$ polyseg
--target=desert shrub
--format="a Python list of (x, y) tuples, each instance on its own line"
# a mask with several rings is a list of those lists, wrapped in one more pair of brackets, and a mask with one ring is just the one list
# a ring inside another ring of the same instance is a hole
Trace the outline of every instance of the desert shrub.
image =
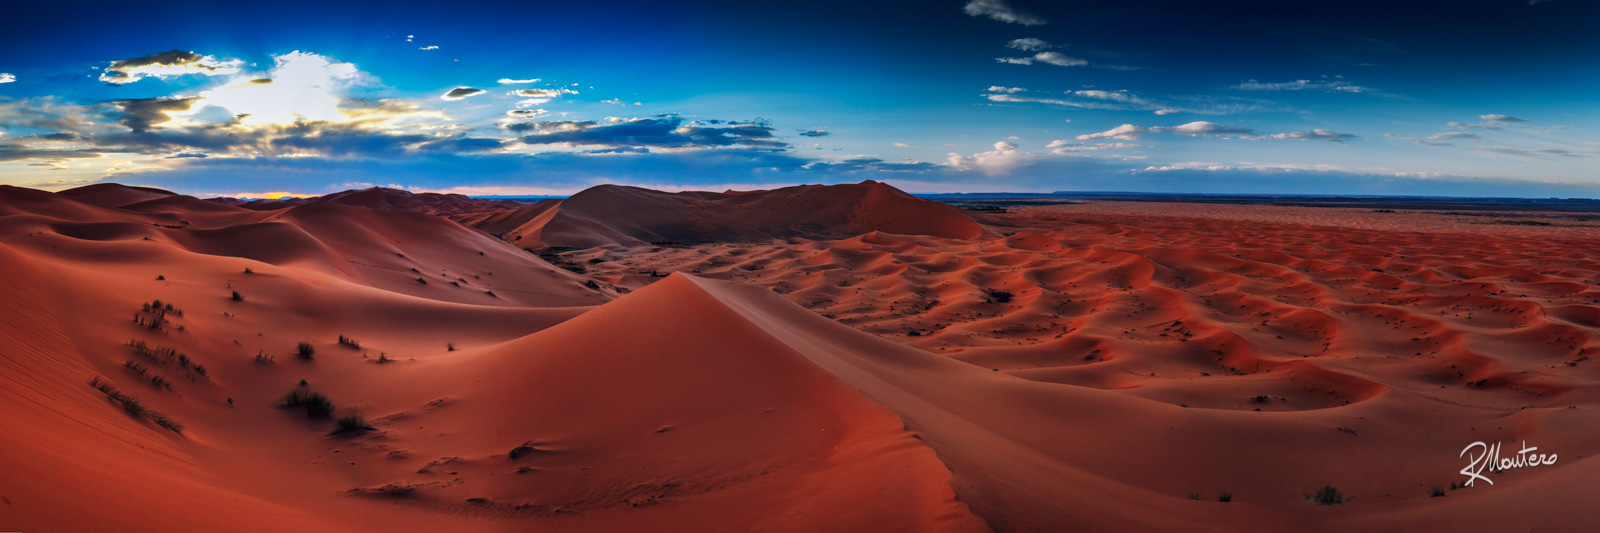
[(96, 376), (89, 381), (90, 386), (100, 391), (130, 414), (150, 420), (162, 427), (181, 434), (182, 430), (182, 425), (170, 419), (163, 414), (145, 407), (136, 399), (122, 393), (110, 383)]
[(1232, 498), (1231, 493), (1225, 492), (1221, 492), (1218, 497), (1218, 501), (1224, 503), (1231, 502)]
[(162, 376), (158, 375), (154, 375), (149, 378), (151, 383), (158, 388), (164, 388), (170, 390), (172, 390), (171, 382)]
[(254, 273), (252, 269), (248, 267), (245, 267), (243, 271), (244, 274), (252, 274)]
[(454, 351), (457, 349), (455, 343), (451, 342), (453, 343), (447, 343), (447, 351)]
[(354, 348), (360, 348), (360, 342), (352, 338), (340, 335), (338, 340), (339, 344), (348, 346)]
[(599, 290), (600, 286), (593, 280), (587, 280), (584, 284), (584, 286), (590, 289), (595, 290)]
[(263, 352), (259, 352), (255, 355), (254, 359), (257, 363), (270, 364), (274, 362), (274, 356), (268, 355)]
[(303, 407), (306, 411), (307, 416), (312, 418), (326, 416), (332, 413), (334, 409), (333, 403), (325, 396), (319, 393), (312, 392), (304, 388), (297, 388), (283, 398), (281, 402), (282, 406), (287, 408), (294, 407)]
[(309, 342), (301, 342), (297, 344), (296, 353), (299, 356), (303, 358), (310, 359), (314, 357), (315, 353), (315, 348)]
[(244, 300), (241, 294), (237, 291), (232, 291), (231, 299), (234, 301), (242, 301)]
[(328, 434), (333, 435), (351, 432), (362, 431), (371, 431), (376, 429), (359, 414), (349, 414), (336, 420), (334, 430)]
[(1311, 496), (1312, 500), (1318, 504), (1325, 505), (1343, 504), (1345, 500), (1339, 489), (1329, 484), (1319, 489)]
[(157, 275), (159, 276), (155, 279), (159, 281), (164, 281), (166, 278), (163, 276), (165, 275)]
[(1437, 486), (1433, 486), (1430, 490), (1430, 497), (1440, 497), (1445, 496), (1445, 491), (1443, 487)]
[(133, 360), (127, 360), (124, 364), (125, 367), (143, 376), (147, 373), (147, 369)]
[(1007, 291), (991, 290), (986, 291), (988, 296), (993, 302), (1000, 303), (1009, 303), (1014, 297), (1013, 293)]

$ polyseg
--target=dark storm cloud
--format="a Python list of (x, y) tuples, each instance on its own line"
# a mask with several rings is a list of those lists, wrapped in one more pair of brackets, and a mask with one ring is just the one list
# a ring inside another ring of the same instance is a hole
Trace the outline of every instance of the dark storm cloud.
[(188, 111), (200, 97), (159, 97), (155, 98), (118, 100), (112, 102), (120, 112), (119, 122), (135, 133), (142, 133), (148, 131), (155, 126), (171, 121), (168, 112), (179, 112)]
[(477, 95), (486, 93), (486, 90), (463, 86), (455, 88), (442, 95), (440, 99), (449, 100), (458, 100)]

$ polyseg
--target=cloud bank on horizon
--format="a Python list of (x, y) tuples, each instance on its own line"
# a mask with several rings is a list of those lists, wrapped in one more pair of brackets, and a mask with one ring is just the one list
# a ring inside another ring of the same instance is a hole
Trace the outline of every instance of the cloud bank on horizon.
[[(970, 0), (956, 7), (915, 2), (823, 5), (806, 9), (711, 2), (590, 12), (578, 6), (504, 7), (497, 20), (532, 14), (563, 22), (571, 31), (488, 32), (497, 21), (457, 13), (371, 6), (316, 11), (237, 7), (154, 32), (114, 27), (83, 34), (85, 44), (67, 49), (25, 45), (64, 28), (26, 28), (0, 37), (15, 53), (0, 69), (0, 184), (61, 188), (103, 181), (145, 184), (201, 195), (281, 191), (315, 194), (371, 184), (482, 194), (564, 194), (603, 182), (674, 189), (762, 187), (875, 179), (920, 192), (1100, 190), (1159, 192), (1600, 196), (1600, 103), (1593, 99), (1600, 77), (1586, 62), (1600, 47), (1577, 27), (1600, 14), (1594, 3), (1568, 0), (1436, 2), (1443, 9), (1394, 14), (1381, 2), (1357, 0), (1311, 18), (1295, 9), (1220, 10), (1171, 0), (1133, 0), (1116, 5), (1069, 5), (1028, 0)], [(1452, 31), (1488, 24), (1497, 29), (1495, 42), (1451, 39)], [(38, 20), (65, 20), (59, 6), (31, 5), (19, 9)], [(222, 36), (209, 29), (224, 21), (236, 30)]]

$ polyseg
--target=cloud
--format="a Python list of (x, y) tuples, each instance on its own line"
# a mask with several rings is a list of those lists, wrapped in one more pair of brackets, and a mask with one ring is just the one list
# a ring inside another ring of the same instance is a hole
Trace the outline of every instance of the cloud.
[(1342, 145), (1344, 141), (1357, 139), (1358, 137), (1352, 134), (1340, 133), (1324, 129), (1313, 129), (1308, 131), (1280, 133), (1261, 135), (1247, 135), (1243, 138), (1252, 139), (1289, 140), (1309, 140), (1326, 141)]
[(992, 86), (987, 89), (988, 92), (995, 93), (1002, 93), (1013, 94), (1027, 91), (1027, 89), (1018, 87)]
[(1264, 83), (1252, 79), (1231, 87), (1232, 89), (1250, 91), (1320, 91), (1332, 93), (1364, 94), (1384, 94), (1374, 89), (1352, 84), (1339, 77), (1331, 77), (1325, 76), (1318, 80), (1298, 80), (1287, 82)]
[(990, 101), (1000, 103), (1033, 103), (1087, 109), (1149, 111), (1162, 115), (1181, 112), (1211, 115), (1261, 111), (1269, 109), (1262, 101), (1235, 97), (1170, 95), (1164, 96), (1144, 96), (1125, 90), (1101, 90), (1097, 89), (1064, 91), (1065, 98), (1047, 98), (992, 91), (999, 86), (991, 88), (991, 92), (980, 96)]
[(1137, 148), (1143, 146), (1138, 144), (1117, 142), (1118, 143), (1104, 143), (1090, 144), (1076, 143), (1066, 140), (1054, 140), (1045, 147), (1057, 154), (1068, 154), (1076, 152), (1097, 151)]
[(548, 111), (541, 109), (513, 109), (505, 112), (506, 116), (521, 118), (530, 118), (548, 114)]
[(17, 79), (15, 75), (8, 73), (0, 73), (0, 83), (11, 83), (16, 81)]
[(1050, 49), (1055, 47), (1048, 42), (1035, 38), (1019, 38), (1008, 42), (1006, 46), (1009, 48), (1021, 50), (1029, 52), (1036, 52)]
[(910, 147), (910, 145), (906, 143), (896, 142), (892, 145), (896, 147), (905, 148)]
[(1438, 140), (1471, 139), (1478, 139), (1481, 137), (1477, 134), (1468, 132), (1441, 132), (1429, 136), (1429, 139)]
[(502, 78), (496, 81), (500, 84), (526, 84), (535, 83), (542, 80), (538, 78), (526, 79), (523, 80), (507, 78)]
[(1343, 141), (1357, 138), (1356, 136), (1323, 129), (1314, 129), (1309, 131), (1268, 134), (1257, 134), (1252, 128), (1216, 124), (1208, 121), (1196, 121), (1176, 126), (1166, 127), (1145, 127), (1132, 124), (1124, 124), (1106, 131), (1076, 136), (1077, 140), (1107, 139), (1138, 140), (1145, 134), (1162, 133), (1195, 137), (1215, 137), (1257, 140), (1321, 140), (1342, 144)]
[(1010, 142), (995, 142), (993, 151), (983, 152), (967, 156), (956, 153), (948, 153), (946, 166), (958, 171), (971, 171), (975, 170), (991, 177), (1009, 174), (1015, 170), (1039, 160), (1043, 155), (1035, 153), (1016, 150), (1016, 145)]
[(1471, 149), (1487, 152), (1525, 157), (1580, 157), (1578, 154), (1574, 154), (1567, 150), (1555, 149), (1526, 149), (1499, 147), (1474, 147)]
[(540, 89), (534, 88), (532, 89), (520, 89), (509, 92), (508, 94), (516, 96), (525, 97), (550, 99), (559, 97), (566, 94), (579, 94), (574, 90), (564, 88), (548, 89)]
[(171, 121), (170, 113), (189, 111), (201, 97), (158, 97), (154, 98), (119, 100), (111, 102), (120, 113), (119, 122), (130, 129), (134, 133), (144, 133), (159, 125)]
[(1066, 67), (1087, 65), (1089, 61), (1055, 52), (1040, 52), (1032, 57), (1012, 58), (995, 58), (999, 62), (1011, 64), (1030, 65), (1037, 62)]
[(462, 86), (453, 89), (444, 94), (439, 97), (443, 100), (450, 101), (459, 100), (486, 93), (486, 90)]
[(1460, 129), (1479, 129), (1491, 131), (1500, 131), (1505, 125), (1492, 123), (1484, 124), (1475, 124), (1456, 121), (1451, 121), (1446, 124), (1448, 127)]
[(825, 129), (819, 128), (818, 129), (804, 130), (799, 131), (800, 135), (808, 137), (823, 137), (828, 136), (832, 133)]
[(685, 122), (681, 116), (667, 115), (648, 118), (609, 118), (604, 121), (547, 121), (530, 123), (528, 129), (534, 133), (521, 137), (521, 143), (532, 145), (552, 145), (576, 147), (671, 149), (698, 149), (724, 147), (762, 148), (780, 151), (788, 148), (788, 144), (775, 138), (774, 129), (764, 121), (718, 123), (713, 125), (702, 122)]
[(116, 85), (131, 83), (147, 77), (156, 77), (162, 79), (172, 78), (180, 75), (199, 74), (211, 76), (233, 74), (239, 72), (239, 67), (244, 63), (240, 60), (219, 61), (212, 56), (205, 56), (189, 51), (172, 50), (170, 51), (137, 58), (114, 61), (104, 70), (99, 79), (104, 82)]
[(1495, 122), (1514, 123), (1526, 122), (1525, 120), (1507, 115), (1499, 114), (1487, 114), (1478, 116), (1481, 119)]
[(1047, 24), (1047, 20), (1012, 7), (1003, 0), (970, 0), (962, 9), (967, 15), (976, 17), (983, 16), (1001, 22), (1021, 24), (1027, 26)]
[(419, 47), (418, 50), (426, 50), (424, 51), (433, 50), (438, 50), (440, 46), (434, 45), (431, 45), (427, 46)]

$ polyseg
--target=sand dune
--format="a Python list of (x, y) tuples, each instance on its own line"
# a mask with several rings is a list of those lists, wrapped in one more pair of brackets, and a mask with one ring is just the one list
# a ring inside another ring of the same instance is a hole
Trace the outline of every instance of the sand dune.
[[(1161, 205), (1095, 204), (1043, 207), (984, 217), (986, 228), (947, 218), (883, 230), (884, 220), (927, 211), (884, 187), (852, 186), (873, 207), (805, 217), (774, 209), (841, 189), (796, 189), (784, 195), (640, 192), (622, 187), (524, 207), (496, 222), (539, 226), (523, 237), (589, 239), (597, 247), (560, 253), (563, 263), (586, 265), (585, 278), (482, 232), (434, 215), (318, 201), (261, 212), (144, 190), (100, 187), (63, 195), (0, 186), (0, 303), (12, 311), (0, 329), (0, 443), (0, 529), (17, 530), (929, 531), (1580, 530), (1600, 517), (1587, 502), (1597, 467), (1596, 327), (1600, 325), (1600, 260), (1587, 227), (1484, 225), (1427, 213), (1408, 215), (1419, 231), (1354, 210)], [(1428, 494), (1463, 479), (1458, 451), (1473, 441), (1524, 442), (1561, 455), (1559, 464), (1492, 474), (1496, 484)], [(774, 228), (814, 227), (871, 229), (828, 241), (773, 235)], [(652, 247), (666, 227), (735, 241)], [(293, 390), (327, 396), (329, 417), (281, 403)], [(337, 417), (360, 413), (373, 429), (331, 435)], [(1319, 506), (1305, 496), (1330, 483), (1349, 501)], [(143, 411), (125, 409), (115, 398), (136, 398)]]
[(795, 237), (828, 238), (844, 237), (872, 231), (965, 238), (981, 236), (983, 228), (953, 207), (917, 198), (881, 183), (871, 181), (853, 185), (801, 186), (764, 191), (716, 193), (698, 192), (667, 193), (625, 186), (596, 186), (560, 201), (525, 209), (521, 216), (481, 223), (476, 225), (520, 246), (589, 248), (599, 246), (635, 246), (654, 242), (745, 241)]
[(300, 198), (294, 197), (271, 200), (245, 200), (234, 198), (211, 198), (206, 201), (255, 210), (275, 210), (302, 205), (321, 203), (331, 203), (376, 209), (404, 211), (437, 215), (459, 220), (484, 214), (516, 209), (522, 204), (508, 200), (495, 200), (474, 198), (458, 194), (434, 193), (421, 193), (382, 187), (371, 187), (366, 189), (350, 190), (321, 196)]
[(869, 181), (858, 184), (801, 186), (762, 191), (692, 192), (668, 193), (634, 187), (606, 185), (591, 187), (568, 198), (521, 204), (473, 199), (458, 195), (415, 194), (387, 189), (349, 191), (316, 198), (244, 203), (247, 208), (275, 208), (308, 203), (329, 202), (383, 209), (396, 209), (442, 215), (501, 237), (522, 248), (549, 248), (627, 247), (659, 242), (749, 241), (794, 237), (839, 238), (874, 231), (971, 239), (984, 233), (982, 227), (957, 209), (912, 196), (885, 184)]

